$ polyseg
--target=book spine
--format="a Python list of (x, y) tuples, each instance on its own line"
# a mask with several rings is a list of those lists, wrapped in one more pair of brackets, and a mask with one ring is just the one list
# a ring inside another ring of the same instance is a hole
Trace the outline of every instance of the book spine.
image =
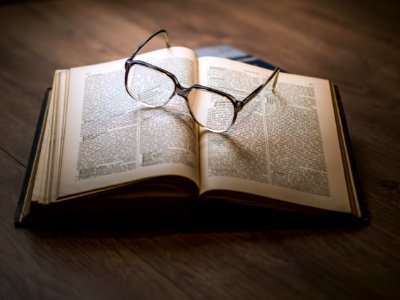
[(38, 151), (43, 129), (46, 112), (47, 107), (51, 88), (48, 88), (45, 93), (41, 108), (38, 119), (33, 142), (29, 158), (28, 163), (20, 196), (17, 205), (15, 214), (14, 219), (15, 224), (18, 225), (22, 223), (24, 217), (27, 213), (26, 208), (29, 203), (31, 199), (28, 199), (28, 192), (34, 169), (35, 161), (38, 153), (36, 152)]
[(355, 158), (353, 150), (349, 132), (346, 120), (344, 109), (339, 90), (338, 86), (332, 83), (332, 87), (334, 91), (340, 120), (341, 120), (344, 140), (345, 144), (346, 144), (347, 152), (349, 159), (350, 168), (353, 175), (353, 180), (356, 193), (356, 198), (357, 198), (361, 213), (361, 223), (369, 222), (369, 214), (362, 190)]

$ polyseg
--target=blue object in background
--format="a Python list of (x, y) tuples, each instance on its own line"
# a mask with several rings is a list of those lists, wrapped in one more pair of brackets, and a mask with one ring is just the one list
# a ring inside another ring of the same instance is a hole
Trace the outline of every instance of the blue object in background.
[(198, 57), (209, 56), (220, 57), (243, 62), (249, 64), (272, 70), (274, 70), (275, 66), (269, 63), (259, 59), (253, 56), (238, 49), (225, 45), (217, 45), (201, 48), (194, 49)]

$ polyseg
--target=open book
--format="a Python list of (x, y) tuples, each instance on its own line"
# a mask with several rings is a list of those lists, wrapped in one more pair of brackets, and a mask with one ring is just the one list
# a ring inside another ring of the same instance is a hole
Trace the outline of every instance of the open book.
[[(348, 144), (345, 138), (345, 129), (334, 87), (328, 80), (284, 73), (280, 75), (275, 92), (266, 88), (241, 111), (234, 125), (225, 133), (214, 133), (201, 128), (193, 120), (183, 99), (177, 95), (163, 108), (148, 108), (131, 98), (124, 88), (124, 59), (116, 61), (56, 71), (52, 87), (44, 106), (42, 122), (38, 127), (37, 139), (25, 185), (16, 214), (16, 222), (22, 222), (25, 217), (36, 218), (72, 219), (108, 216), (134, 218), (139, 217), (143, 207), (158, 210), (163, 214), (185, 211), (192, 201), (206, 201), (219, 200), (247, 205), (317, 213), (331, 212), (362, 217), (354, 172), (351, 166)], [(173, 47), (139, 55), (138, 59), (157, 65), (173, 73), (185, 87), (197, 83), (227, 92), (240, 100), (264, 81), (273, 71), (244, 63), (217, 57), (197, 57), (193, 50), (181, 47)]]

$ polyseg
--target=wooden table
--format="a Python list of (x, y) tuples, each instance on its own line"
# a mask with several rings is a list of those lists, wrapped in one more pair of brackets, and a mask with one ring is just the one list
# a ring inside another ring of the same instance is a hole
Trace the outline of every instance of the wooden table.
[[(233, 299), (314, 299), (397, 298), (400, 293), (400, 182), (400, 104), (399, 6), (381, 1), (312, 1), (281, 0), (277, 1), (176, 1), (11, 1), (0, 6), (0, 102), (0, 299)], [(363, 191), (370, 213), (370, 223), (362, 227), (309, 224), (305, 226), (282, 222), (265, 226), (247, 226), (242, 219), (222, 226), (201, 224), (197, 227), (173, 226), (167, 228), (127, 228), (123, 230), (108, 228), (55, 229), (51, 228), (14, 228), (13, 216), (26, 168), (44, 90), (49, 86), (55, 69), (96, 63), (126, 57), (147, 35), (162, 27), (168, 29), (172, 43), (193, 48), (222, 43), (242, 49), (293, 73), (328, 78), (338, 84), (341, 92)]]

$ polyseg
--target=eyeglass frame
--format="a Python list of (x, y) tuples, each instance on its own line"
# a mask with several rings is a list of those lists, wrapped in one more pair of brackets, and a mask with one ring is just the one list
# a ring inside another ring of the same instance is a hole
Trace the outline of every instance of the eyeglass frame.
[[(267, 84), (275, 77), (272, 87), (272, 92), (275, 92), (276, 86), (280, 71), (280, 68), (275, 68), (271, 74), (264, 83), (259, 86), (245, 98), (242, 100), (238, 100), (233, 96), (227, 93), (207, 86), (196, 84), (186, 88), (182, 86), (175, 75), (168, 71), (152, 64), (139, 60), (134, 60), (135, 57), (143, 47), (147, 45), (148, 42), (156, 36), (162, 33), (164, 36), (166, 48), (170, 48), (167, 30), (161, 29), (153, 34), (139, 46), (125, 62), (125, 88), (128, 94), (135, 100), (145, 105), (152, 107), (161, 107), (165, 105), (176, 95), (178, 95), (185, 99), (187, 106), (192, 117), (198, 125), (210, 131), (218, 133), (226, 132), (232, 127), (236, 120), (238, 114), (243, 108), (247, 104), (260, 93)], [(135, 64), (159, 71), (169, 77), (175, 83), (175, 89), (167, 101), (163, 105), (153, 106), (142, 102), (136, 99), (130, 92), (128, 88), (128, 75), (130, 70)], [(198, 121), (191, 110), (187, 96), (193, 89), (197, 89), (211, 92), (219, 95), (225, 97), (230, 100), (234, 108), (234, 115), (231, 124), (225, 130), (215, 130), (204, 125)]]

